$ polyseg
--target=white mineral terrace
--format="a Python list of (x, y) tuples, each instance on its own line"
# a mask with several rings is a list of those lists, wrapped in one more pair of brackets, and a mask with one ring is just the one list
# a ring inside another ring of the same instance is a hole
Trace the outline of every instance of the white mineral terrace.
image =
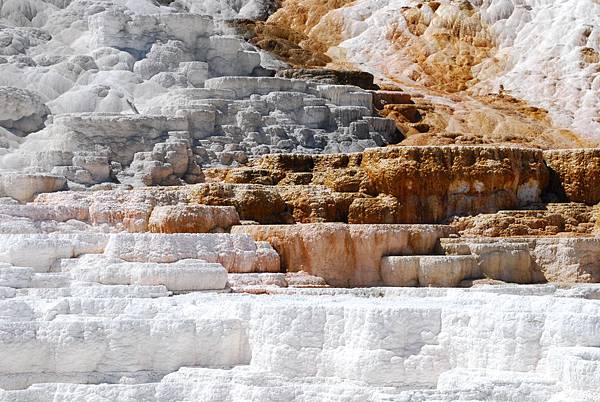
[[(164, 286), (125, 285), (107, 286), (78, 283), (67, 288), (3, 290), (2, 317), (1, 400), (9, 401), (143, 400), (148, 401), (314, 401), (465, 400), (556, 401), (599, 400), (600, 372), (600, 287), (582, 285), (562, 290), (554, 286), (484, 287), (476, 290), (375, 288), (351, 290), (280, 290), (280, 295), (246, 295), (210, 292), (171, 296)], [(224, 286), (217, 274), (204, 280), (215, 288)], [(202, 268), (197, 275), (207, 275)]]
[[(304, 272), (280, 272), (281, 258), (268, 243), (253, 241), (238, 225), (232, 233), (174, 234), (94, 232), (76, 233), (54, 221), (40, 221), (55, 231), (48, 233), (22, 233), (16, 216), (10, 233), (0, 234), (0, 399), (4, 401), (310, 401), (482, 401), (600, 401), (600, 284), (485, 285), (468, 289), (377, 287), (348, 289), (328, 287), (323, 279), (308, 274), (315, 270), (327, 276), (328, 261), (349, 253), (364, 252), (337, 269), (332, 281), (342, 272), (355, 280), (374, 281), (377, 276), (388, 286), (456, 286), (461, 280), (482, 277), (482, 270), (528, 279), (532, 267), (514, 264), (512, 272), (493, 261), (535, 251), (540, 245), (516, 247), (502, 257), (506, 244), (496, 245), (489, 239), (440, 239), (449, 253), (472, 247), (472, 255), (433, 255), (432, 244), (451, 231), (444, 225), (357, 225), (323, 224), (329, 231), (362, 233), (342, 251), (330, 248), (320, 267), (310, 258)], [(279, 248), (289, 263), (304, 246), (316, 254), (322, 249), (310, 243), (310, 232), (318, 233), (318, 225), (297, 225), (299, 233), (287, 250)], [(552, 246), (565, 254), (575, 244), (588, 245), (593, 239), (556, 239)], [(20, 215), (35, 216), (36, 204), (2, 209)], [(37, 219), (57, 219), (61, 215), (50, 209), (45, 217), (37, 211)], [(249, 226), (247, 232), (256, 232), (260, 227)], [(596, 265), (581, 265), (590, 270)]]

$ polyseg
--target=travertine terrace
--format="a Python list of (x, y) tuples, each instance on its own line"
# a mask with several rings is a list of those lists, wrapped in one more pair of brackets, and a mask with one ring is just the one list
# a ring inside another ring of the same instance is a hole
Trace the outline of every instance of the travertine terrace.
[(464, 0), (0, 0), (0, 402), (100, 401), (189, 402), (577, 401), (600, 402), (600, 151), (599, 147), (600, 11), (596, 1)]

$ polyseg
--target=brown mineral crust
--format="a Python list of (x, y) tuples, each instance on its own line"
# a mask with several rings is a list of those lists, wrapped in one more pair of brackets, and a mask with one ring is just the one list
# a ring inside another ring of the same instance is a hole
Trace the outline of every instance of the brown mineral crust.
[(400, 221), (408, 223), (424, 223), (439, 222), (453, 215), (462, 215), (496, 211), (502, 209), (512, 209), (539, 200), (540, 192), (548, 184), (548, 173), (543, 160), (541, 151), (528, 149), (485, 147), (392, 147), (384, 149), (368, 149), (363, 154), (361, 165), (375, 185), (377, 192), (394, 196), (403, 204)]
[(322, 48), (322, 45), (313, 41), (304, 34), (295, 30), (289, 26), (281, 25), (277, 23), (247, 20), (237, 20), (227, 23), (233, 27), (248, 40), (257, 47), (274, 55), (286, 62), (294, 66), (303, 67), (324, 67), (333, 60), (324, 53), (313, 49)]
[(287, 272), (297, 272), (301, 271), (323, 278), (329, 284), (333, 286), (374, 286), (382, 284), (380, 269), (381, 258), (386, 255), (429, 254), (433, 252), (439, 239), (455, 231), (448, 226), (438, 225), (415, 226), (411, 225), (350, 225), (338, 223), (317, 223), (313, 224), (250, 226), (236, 226), (232, 228), (232, 233), (249, 235), (257, 241), (268, 241), (279, 253), (283, 270)]
[(500, 211), (495, 214), (482, 214), (474, 216), (455, 218), (450, 224), (458, 231), (461, 236), (472, 237), (507, 237), (530, 236), (591, 236), (595, 234), (595, 225), (598, 214), (596, 209), (582, 204), (568, 203), (566, 204), (547, 204), (544, 209), (536, 210)]
[(544, 152), (544, 157), (551, 173), (551, 178), (549, 190), (564, 200), (572, 202), (584, 203), (588, 205), (594, 205), (600, 203), (600, 148), (593, 149), (584, 149), (554, 150)]
[(349, 208), (348, 215), (348, 223), (355, 224), (391, 224), (401, 222), (402, 208), (402, 204), (395, 197), (387, 195), (381, 195), (377, 197), (355, 198)]
[(348, 70), (336, 70), (321, 68), (294, 68), (281, 70), (276, 73), (276, 77), (292, 79), (299, 79), (316, 82), (321, 84), (338, 85), (351, 85), (359, 87), (363, 89), (371, 90), (375, 90), (379, 88), (374, 82), (374, 76), (368, 72)]
[(356, 198), (364, 197), (364, 195), (359, 193), (347, 193), (337, 192), (322, 186), (278, 186), (279, 193), (284, 200), (292, 215), (296, 223), (338, 222), (347, 222), (350, 206)]
[(233, 206), (226, 207), (220, 206), (192, 205), (174, 205), (172, 206), (158, 206), (153, 209), (149, 219), (148, 228), (150, 232), (157, 233), (199, 233), (222, 232), (228, 231), (232, 226), (240, 224), (239, 216)]
[(190, 199), (193, 203), (209, 205), (234, 206), (237, 210), (241, 220), (251, 220), (256, 221), (262, 224), (279, 223), (292, 223), (292, 218), (289, 213), (286, 204), (284, 200), (275, 187), (249, 184), (209, 183), (187, 187), (182, 190), (188, 193)]

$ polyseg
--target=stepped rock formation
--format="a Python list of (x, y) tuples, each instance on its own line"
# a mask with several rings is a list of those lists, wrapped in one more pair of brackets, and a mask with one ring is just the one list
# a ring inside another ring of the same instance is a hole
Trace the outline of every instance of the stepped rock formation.
[[(559, 2), (552, 1), (474, 0), (469, 1), (373, 0), (347, 1), (283, 0), (281, 8), (265, 22), (243, 23), (241, 29), (257, 46), (272, 51), (296, 66), (336, 66), (357, 68), (371, 72), (388, 85), (401, 85), (412, 98), (411, 102), (388, 107), (383, 113), (393, 115), (406, 133), (414, 136), (410, 145), (461, 143), (521, 143), (546, 148), (577, 147), (588, 143), (599, 144), (598, 64), (600, 60), (600, 46), (598, 42), (599, 6), (595, 0)], [(408, 106), (416, 116), (408, 119), (402, 112)]]
[(337, 401), (600, 401), (600, 161), (599, 140), (599, 7), (596, 0), (436, 0), (0, 0), (0, 401), (214, 401)]

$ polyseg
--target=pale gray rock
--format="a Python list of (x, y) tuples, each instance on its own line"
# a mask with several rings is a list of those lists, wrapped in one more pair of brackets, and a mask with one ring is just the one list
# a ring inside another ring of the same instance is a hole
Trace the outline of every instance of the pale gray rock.
[(50, 112), (49, 108), (46, 106), (40, 96), (30, 91), (11, 87), (0, 87), (0, 126), (13, 132), (13, 134), (23, 136), (43, 128), (45, 119)]
[(0, 196), (13, 198), (21, 202), (25, 202), (32, 201), (37, 194), (44, 193), (53, 192), (66, 189), (66, 179), (60, 176), (45, 174), (32, 174), (10, 173), (0, 173)]

